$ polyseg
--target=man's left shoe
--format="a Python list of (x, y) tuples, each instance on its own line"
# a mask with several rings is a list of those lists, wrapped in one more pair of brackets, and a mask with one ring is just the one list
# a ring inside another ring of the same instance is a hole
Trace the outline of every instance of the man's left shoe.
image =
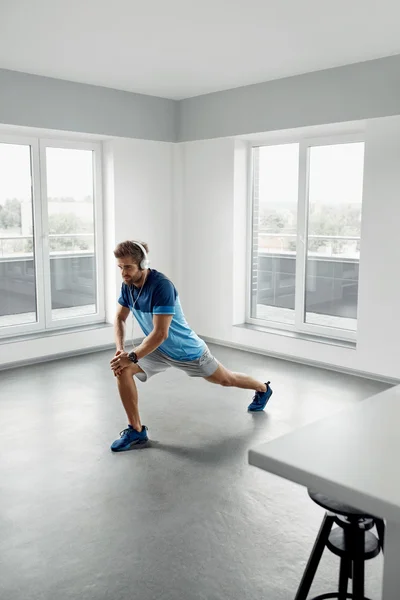
[(258, 412), (264, 410), (267, 403), (272, 395), (273, 391), (270, 387), (270, 382), (266, 382), (266, 388), (267, 388), (265, 392), (256, 392), (253, 398), (252, 402), (248, 407), (248, 411), (253, 412)]
[(147, 426), (142, 426), (142, 430), (140, 432), (135, 430), (130, 424), (128, 427), (120, 433), (120, 438), (114, 442), (111, 446), (111, 450), (114, 452), (120, 452), (130, 450), (134, 446), (139, 446), (144, 444), (148, 441), (147, 430)]

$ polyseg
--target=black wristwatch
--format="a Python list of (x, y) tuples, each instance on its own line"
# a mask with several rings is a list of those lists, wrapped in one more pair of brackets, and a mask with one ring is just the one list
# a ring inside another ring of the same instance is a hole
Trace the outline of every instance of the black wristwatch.
[(138, 358), (135, 352), (133, 351), (132, 351), (128, 353), (128, 357), (131, 362), (136, 364), (138, 362)]

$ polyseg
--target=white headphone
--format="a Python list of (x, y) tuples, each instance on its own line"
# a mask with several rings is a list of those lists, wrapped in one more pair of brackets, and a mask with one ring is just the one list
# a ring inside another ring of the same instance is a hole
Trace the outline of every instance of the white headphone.
[(145, 270), (146, 269), (150, 266), (150, 262), (148, 258), (147, 253), (143, 245), (138, 242), (134, 241), (132, 241), (132, 243), (139, 247), (141, 250), (143, 254), (143, 258), (140, 263), (139, 266), (141, 270)]

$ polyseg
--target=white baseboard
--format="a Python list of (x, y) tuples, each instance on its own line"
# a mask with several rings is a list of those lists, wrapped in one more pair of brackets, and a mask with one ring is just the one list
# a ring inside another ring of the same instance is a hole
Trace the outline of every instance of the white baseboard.
[(252, 347), (242, 344), (234, 342), (229, 342), (206, 336), (200, 336), (205, 342), (225, 347), (274, 358), (288, 362), (310, 366), (326, 370), (345, 374), (380, 382), (394, 386), (400, 384), (400, 379), (385, 377), (378, 374), (370, 373), (328, 364), (322, 362), (296, 357)]

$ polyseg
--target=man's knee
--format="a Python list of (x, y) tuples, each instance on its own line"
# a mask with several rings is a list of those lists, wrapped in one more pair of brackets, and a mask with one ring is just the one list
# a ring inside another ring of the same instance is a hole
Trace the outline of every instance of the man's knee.
[(235, 385), (235, 377), (233, 373), (228, 372), (226, 373), (225, 373), (221, 379), (220, 384), (221, 385), (224, 387), (231, 387)]
[(116, 373), (116, 379), (119, 381), (124, 379), (127, 378), (131, 377), (131, 375), (127, 369), (125, 369), (118, 373)]
[(116, 377), (119, 381), (123, 381), (126, 379), (131, 379), (136, 375), (140, 373), (143, 373), (143, 371), (139, 366), (138, 364), (133, 364), (133, 363), (127, 367), (124, 368), (120, 373), (116, 375)]
[(211, 376), (204, 378), (208, 381), (214, 384), (220, 385), (224, 387), (231, 387), (235, 385), (235, 374), (230, 371), (221, 365), (219, 365), (215, 373)]
[(115, 372), (113, 373), (117, 381), (118, 382), (131, 378), (133, 375), (130, 370), (129, 367), (126, 367), (119, 372)]

